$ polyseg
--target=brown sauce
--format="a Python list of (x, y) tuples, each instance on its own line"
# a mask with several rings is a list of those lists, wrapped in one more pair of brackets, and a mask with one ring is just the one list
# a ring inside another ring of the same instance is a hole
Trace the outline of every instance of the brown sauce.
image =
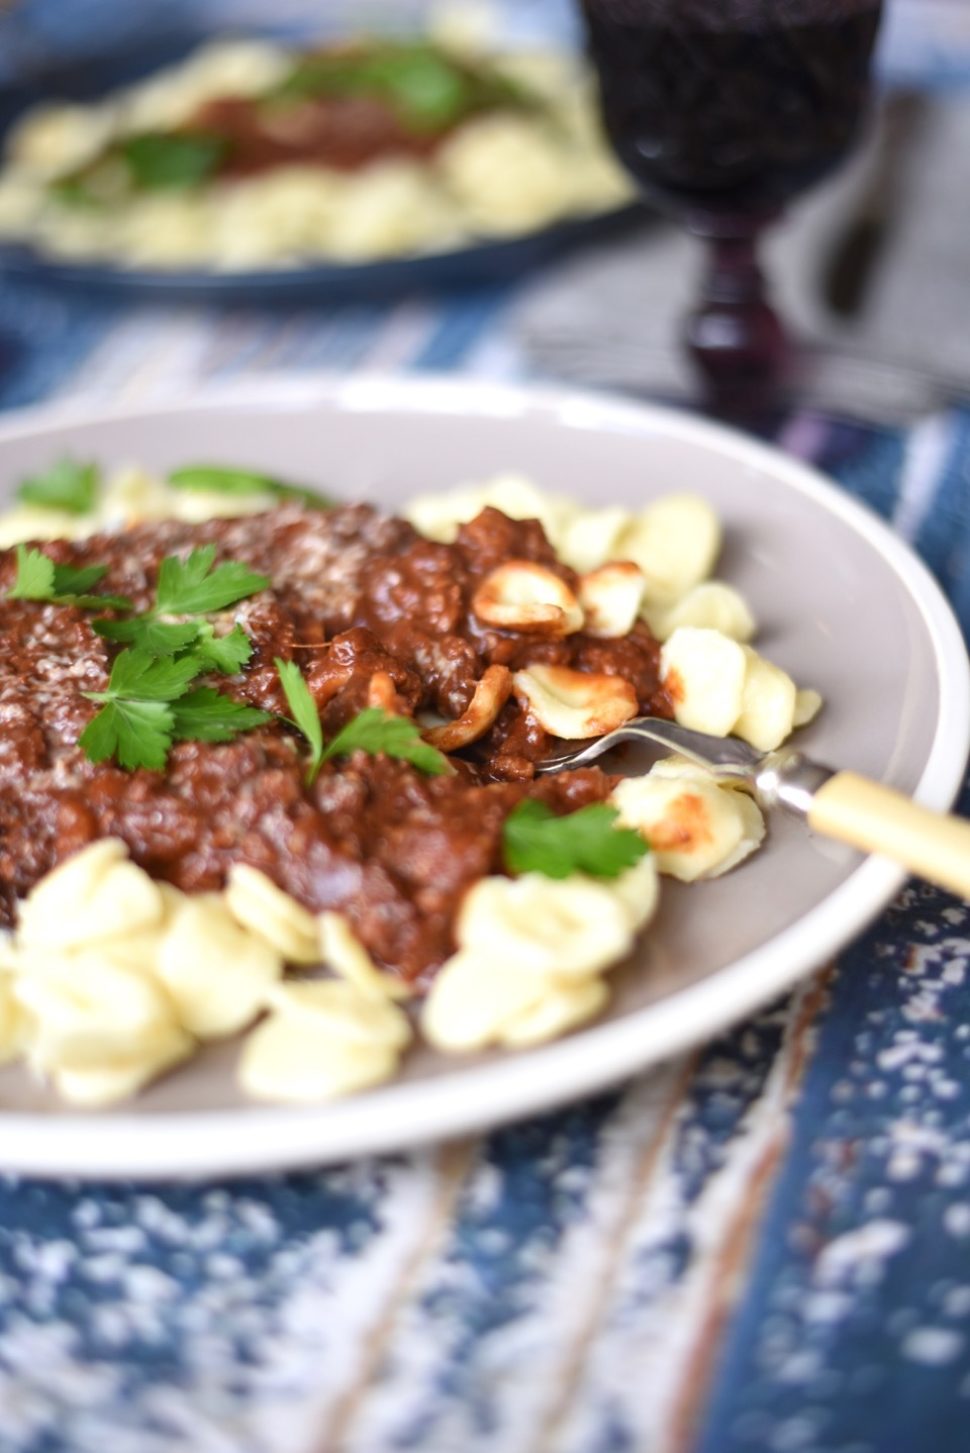
[[(284, 723), (262, 727), (224, 745), (184, 742), (173, 748), (164, 774), (89, 762), (76, 742), (96, 708), (82, 693), (105, 688), (113, 651), (91, 628), (92, 613), (69, 607), (1, 598), (0, 620), (0, 919), (11, 923), (17, 899), (60, 860), (99, 836), (118, 835), (145, 870), (189, 892), (219, 889), (234, 861), (252, 864), (312, 910), (340, 909), (378, 962), (413, 980), (427, 976), (451, 951), (453, 921), (463, 892), (481, 876), (500, 871), (503, 820), (524, 795), (539, 797), (561, 813), (606, 797), (615, 779), (596, 769), (532, 781), (532, 764), (549, 746), (548, 738), (513, 698), (453, 777), (430, 777), (403, 763), (359, 753), (324, 768), (313, 788), (305, 788), (302, 742)], [(359, 505), (321, 513), (286, 504), (266, 514), (194, 525), (169, 522), (42, 547), (60, 563), (108, 565), (100, 590), (126, 594), (142, 609), (150, 604), (161, 558), (212, 542), (219, 558), (240, 560), (271, 577), (273, 587), (225, 614), (225, 629), (238, 619), (254, 640), (253, 656), (243, 674), (211, 681), (232, 696), (281, 713), (286, 710), (273, 658), (298, 660), (330, 734), (367, 704), (369, 684), (378, 672), (391, 678), (398, 712), (460, 716), (487, 664), (549, 661), (624, 677), (635, 684), (642, 710), (669, 717), (671, 707), (658, 681), (659, 648), (644, 626), (613, 642), (576, 635), (555, 641), (481, 628), (468, 609), (475, 586), (495, 565), (510, 558), (538, 560), (572, 583), (535, 521), (515, 522), (488, 508), (448, 546), (426, 541), (404, 522)], [(4, 597), (16, 572), (13, 551), (0, 552), (0, 592)]]

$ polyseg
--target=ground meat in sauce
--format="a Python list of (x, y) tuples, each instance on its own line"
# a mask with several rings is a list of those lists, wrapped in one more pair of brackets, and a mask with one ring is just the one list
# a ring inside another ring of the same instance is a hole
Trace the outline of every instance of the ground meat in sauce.
[[(451, 951), (454, 916), (465, 888), (485, 874), (501, 870), (501, 824), (523, 795), (539, 797), (561, 813), (606, 798), (614, 780), (598, 769), (531, 781), (532, 765), (549, 743), (514, 698), (454, 777), (428, 777), (406, 764), (360, 753), (324, 769), (312, 790), (304, 788), (301, 741), (284, 725), (259, 728), (226, 745), (185, 742), (173, 748), (165, 774), (90, 763), (75, 742), (96, 708), (82, 693), (104, 689), (113, 652), (91, 628), (92, 614), (70, 607), (5, 599), (16, 569), (12, 551), (0, 558), (0, 918), (10, 924), (17, 899), (56, 863), (94, 838), (116, 834), (150, 873), (189, 892), (219, 889), (232, 862), (251, 863), (312, 910), (341, 909), (376, 960), (412, 980), (423, 980)], [(514, 522), (490, 508), (461, 529), (453, 546), (429, 543), (404, 522), (358, 504), (322, 513), (289, 504), (262, 515), (193, 525), (169, 521), (42, 548), (59, 563), (108, 565), (100, 590), (129, 595), (140, 609), (150, 603), (161, 558), (212, 542), (219, 558), (241, 560), (271, 577), (273, 587), (216, 619), (217, 630), (239, 620), (255, 642), (251, 661), (242, 675), (212, 681), (232, 696), (281, 713), (286, 710), (272, 658), (299, 660), (330, 733), (368, 704), (370, 682), (381, 672), (392, 682), (396, 710), (409, 714), (430, 709), (452, 718), (463, 712), (486, 665), (544, 660), (624, 676), (636, 685), (642, 710), (670, 716), (670, 705), (658, 683), (658, 646), (644, 627), (612, 642), (576, 635), (554, 642), (480, 628), (468, 604), (478, 582), (496, 565), (512, 558), (541, 561), (572, 583), (535, 521)]]
[(222, 137), (230, 144), (219, 172), (228, 176), (247, 176), (286, 166), (314, 165), (351, 173), (377, 160), (390, 157), (425, 158), (433, 153), (449, 133), (446, 129), (429, 133), (406, 128), (390, 106), (375, 97), (360, 95), (319, 97), (275, 108), (247, 98), (229, 97), (208, 101), (196, 111), (187, 130)]

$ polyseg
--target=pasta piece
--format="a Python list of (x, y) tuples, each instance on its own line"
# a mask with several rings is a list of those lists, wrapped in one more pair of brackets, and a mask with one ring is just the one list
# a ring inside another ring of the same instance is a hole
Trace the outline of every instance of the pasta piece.
[(93, 526), (88, 522), (90, 517), (71, 515), (62, 511), (27, 505), (18, 505), (0, 514), (0, 549), (8, 549), (16, 544), (31, 541), (78, 538), (89, 532)]
[(266, 1003), (268, 991), (282, 975), (282, 955), (261, 938), (241, 929), (220, 895), (202, 894), (184, 898), (173, 914), (159, 949), (158, 972), (174, 1003), (181, 1025), (200, 1039), (223, 1037), (238, 1032), (253, 1020)]
[(536, 228), (573, 208), (577, 196), (562, 145), (552, 128), (530, 116), (496, 112), (461, 126), (438, 151), (437, 166), (445, 185), (458, 202), (468, 226), (485, 236), (503, 236)]
[(491, 728), (511, 693), (512, 676), (507, 667), (497, 664), (488, 667), (476, 684), (472, 699), (462, 716), (454, 720), (424, 731), (424, 738), (429, 744), (444, 752), (453, 752), (477, 740)]
[(0, 971), (0, 1067), (18, 1057), (26, 1046), (29, 1035), (30, 1018), (16, 996), (10, 977)]
[(347, 263), (422, 251), (432, 245), (446, 247), (460, 236), (461, 224), (451, 199), (436, 187), (426, 167), (417, 161), (389, 160), (372, 163), (345, 180), (339, 205), (334, 210), (325, 240), (326, 254)]
[(14, 993), (20, 1005), (29, 1011), (35, 1023), (28, 1050), (32, 1062), (42, 1069), (79, 1068), (150, 1056), (154, 1043), (171, 1031), (176, 1024), (172, 1004), (162, 987), (150, 977), (109, 958), (100, 947), (75, 953), (44, 957), (38, 954), (27, 956), (24, 970), (15, 980)]
[(538, 518), (550, 540), (555, 543), (565, 526), (565, 521), (577, 514), (576, 506), (538, 489), (533, 482), (520, 475), (498, 475), (487, 482), (417, 496), (411, 499), (401, 513), (425, 537), (443, 543), (454, 543), (460, 525), (472, 520), (487, 506), (492, 506), (513, 519)]
[(591, 510), (574, 507), (572, 515), (560, 522), (554, 535), (547, 531), (560, 559), (581, 574), (593, 571), (611, 561), (623, 558), (618, 543), (633, 518), (629, 511), (617, 506), (611, 506), (601, 509)]
[(643, 858), (634, 866), (610, 882), (610, 890), (615, 899), (622, 904), (628, 915), (632, 929), (638, 933), (650, 920), (656, 912), (659, 899), (658, 869), (654, 854), (652, 853)]
[(453, 955), (437, 973), (422, 1007), (420, 1024), (423, 1037), (437, 1049), (453, 1053), (471, 1052), (496, 1042), (517, 1018), (537, 1008), (555, 987), (555, 981), (538, 974), (523, 972), (520, 967), (507, 963), (499, 953), (469, 947)]
[(572, 590), (554, 571), (528, 560), (511, 560), (495, 568), (480, 583), (472, 596), (471, 607), (475, 616), (483, 623), (497, 628), (554, 637), (560, 637), (580, 631), (584, 623), (584, 612)]
[(84, 946), (153, 927), (161, 921), (164, 901), (157, 886), (144, 871), (128, 860), (126, 846), (118, 839), (109, 838), (94, 842), (60, 864), (37, 883), (21, 905), (18, 936), (25, 946), (49, 949), (66, 949)]
[(638, 829), (651, 845), (658, 870), (685, 882), (720, 876), (757, 848), (764, 835), (763, 819), (757, 805), (740, 792), (724, 789), (700, 767), (692, 773), (684, 772), (669, 776), (652, 772), (641, 778), (624, 779), (613, 791), (612, 798), (625, 825)]
[(587, 634), (601, 638), (611, 638), (629, 634), (638, 616), (645, 588), (645, 581), (642, 571), (630, 561), (608, 563), (582, 576), (579, 583), (579, 602), (585, 617), (584, 629)]
[(58, 103), (37, 106), (12, 128), (4, 148), (9, 162), (45, 181), (49, 181), (82, 167), (100, 152), (110, 135), (113, 119), (111, 108), (77, 104)]
[(402, 981), (377, 969), (366, 950), (354, 934), (347, 919), (341, 914), (331, 911), (319, 914), (318, 922), (320, 956), (328, 968), (351, 984), (362, 993), (382, 999), (402, 1000), (410, 997), (412, 990)]
[(561, 739), (581, 739), (603, 735), (637, 715), (638, 703), (634, 687), (622, 678), (599, 673), (580, 672), (561, 666), (535, 664), (526, 669), (515, 673), (512, 679), (514, 693), (528, 708), (543, 729)]
[(639, 565), (646, 578), (646, 598), (651, 602), (670, 604), (679, 599), (711, 573), (721, 547), (721, 525), (713, 509), (704, 499), (688, 494), (677, 494), (660, 498), (640, 512), (614, 543), (619, 558), (629, 559)]
[(745, 682), (748, 666), (744, 647), (714, 630), (680, 626), (663, 646), (661, 653), (661, 677), (672, 699), (676, 721), (686, 727), (719, 736), (729, 735), (743, 710)]
[(253, 1097), (280, 1102), (311, 1102), (342, 1096), (377, 1084), (392, 1077), (398, 1068), (398, 1051), (389, 1045), (371, 1044), (364, 1046), (336, 1039), (309, 1016), (277, 1012), (269, 1016), (246, 1037), (239, 1063), (238, 1077), (241, 1087)]
[(312, 964), (320, 961), (319, 936), (316, 918), (260, 871), (244, 864), (234, 864), (230, 870), (224, 897), (225, 904), (239, 925), (253, 933), (286, 961), (295, 964)]
[(749, 647), (744, 647), (746, 666), (741, 712), (733, 727), (734, 733), (761, 751), (774, 750), (789, 736), (793, 728), (796, 703), (796, 690), (794, 682), (784, 671), (766, 660)]
[(374, 1044), (401, 1050), (409, 1044), (412, 1037), (411, 1025), (404, 1013), (387, 998), (362, 991), (349, 982), (337, 980), (283, 981), (268, 992), (268, 1003), (275, 1012), (309, 1019), (342, 1043), (364, 1046)]
[(655, 637), (663, 643), (680, 627), (687, 626), (714, 630), (739, 642), (747, 642), (754, 634), (755, 622), (750, 610), (740, 593), (732, 587), (720, 581), (706, 581), (694, 587), (672, 605), (646, 605), (642, 613)]
[(139, 1057), (86, 1067), (57, 1066), (50, 1077), (58, 1094), (69, 1103), (88, 1109), (102, 1108), (131, 1098), (147, 1084), (191, 1055), (196, 1046), (190, 1036), (176, 1026), (172, 1026), (154, 1041), (149, 1051)]
[(182, 266), (205, 263), (211, 251), (212, 219), (208, 197), (165, 192), (133, 199), (118, 213), (115, 224), (117, 230), (111, 248), (132, 265)]
[(260, 94), (285, 76), (291, 64), (288, 52), (261, 40), (236, 39), (211, 43), (198, 49), (186, 60), (156, 72), (147, 79), (128, 87), (119, 97), (122, 108), (122, 127), (123, 131), (162, 130), (181, 125), (206, 101), (229, 95), (244, 96)]
[(629, 910), (608, 885), (580, 875), (556, 881), (537, 873), (526, 873), (515, 879), (489, 877), (476, 882), (465, 895), (456, 921), (455, 936), (459, 948), (521, 972), (563, 978), (583, 977), (594, 974), (625, 956), (633, 945), (633, 929)]
[(823, 699), (819, 692), (811, 688), (797, 690), (793, 722), (795, 728), (806, 725), (814, 719), (823, 705)]
[(555, 990), (506, 1025), (499, 1036), (499, 1043), (508, 1048), (521, 1048), (541, 1043), (559, 1037), (601, 1012), (609, 998), (609, 989), (602, 978), (593, 978), (569, 983), (557, 983)]

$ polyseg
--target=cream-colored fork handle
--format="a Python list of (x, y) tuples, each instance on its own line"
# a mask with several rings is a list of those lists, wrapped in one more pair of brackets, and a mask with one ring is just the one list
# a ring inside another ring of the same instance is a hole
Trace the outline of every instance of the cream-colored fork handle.
[(808, 815), (809, 825), (819, 832), (869, 852), (883, 854), (909, 869), (912, 873), (970, 900), (970, 821), (931, 811), (892, 789), (848, 771), (840, 771), (814, 792)]

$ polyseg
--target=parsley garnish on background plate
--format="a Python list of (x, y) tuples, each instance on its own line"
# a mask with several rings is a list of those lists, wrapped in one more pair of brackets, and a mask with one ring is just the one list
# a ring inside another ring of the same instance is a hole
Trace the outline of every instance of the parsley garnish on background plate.
[(217, 171), (229, 148), (227, 140), (219, 136), (199, 133), (184, 133), (146, 132), (123, 139), (120, 145), (120, 153), (135, 186), (143, 190), (185, 190), (204, 182)]
[(312, 507), (322, 509), (332, 508), (333, 501), (315, 490), (283, 481), (271, 476), (237, 468), (205, 464), (182, 466), (168, 474), (167, 482), (175, 488), (219, 493), (240, 497), (262, 494), (268, 494), (279, 499), (297, 500)]
[(66, 457), (60, 460), (43, 473), (23, 480), (18, 487), (15, 497), (23, 503), (81, 515), (93, 510), (101, 477), (95, 463), (81, 463)]
[(326, 746), (317, 707), (298, 665), (277, 658), (275, 662), (282, 686), (293, 716), (291, 722), (305, 737), (311, 750), (305, 784), (312, 785), (326, 759), (362, 750), (372, 755), (383, 754), (410, 763), (429, 775), (451, 774), (454, 770), (444, 755), (424, 741), (416, 724), (408, 718), (395, 716), (379, 708), (366, 708), (344, 726)]
[(617, 826), (618, 810), (606, 804), (592, 804), (564, 816), (558, 816), (542, 801), (527, 798), (516, 806), (505, 821), (503, 832), (504, 855), (507, 867), (515, 873), (534, 871), (554, 879), (563, 879), (574, 873), (585, 873), (595, 877), (614, 878), (634, 866), (650, 849), (638, 831)]

